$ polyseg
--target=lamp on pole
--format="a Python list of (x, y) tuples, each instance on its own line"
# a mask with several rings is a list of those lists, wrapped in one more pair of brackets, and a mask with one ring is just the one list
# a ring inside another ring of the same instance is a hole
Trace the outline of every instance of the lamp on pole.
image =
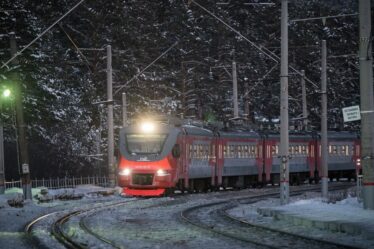
[[(0, 115), (0, 194), (4, 194), (5, 192), (5, 176), (4, 157), (4, 148), (3, 129), (3, 122), (1, 117)], [(11, 94), (11, 91), (7, 88), (5, 88), (2, 93), (2, 94), (1, 98), (5, 98), (9, 98)], [(1, 116), (2, 105), (2, 99), (1, 99), (0, 100), (0, 114)]]

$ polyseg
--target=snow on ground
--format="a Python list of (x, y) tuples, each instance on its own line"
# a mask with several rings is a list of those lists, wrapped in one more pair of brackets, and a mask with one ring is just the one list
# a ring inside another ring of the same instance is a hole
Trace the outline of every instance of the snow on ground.
[(338, 241), (343, 244), (364, 248), (374, 248), (374, 210), (367, 210), (363, 209), (363, 204), (355, 197), (349, 196), (345, 199), (332, 203), (327, 203), (315, 193), (309, 193), (301, 197), (294, 197), (290, 198), (290, 203), (286, 205), (280, 205), (279, 199), (271, 199), (252, 204), (241, 205), (229, 211), (230, 215), (257, 225), (269, 227), (306, 236), (310, 236), (329, 241)]
[[(40, 203), (35, 197), (40, 194), (41, 188), (32, 189), (33, 201), (29, 200), (25, 201), (23, 207), (16, 208), (8, 206), (8, 200), (13, 200), (22, 198), (22, 189), (17, 188), (7, 189), (4, 195), (0, 195), (0, 249), (11, 249), (15, 248), (20, 249), (27, 248), (31, 248), (23, 231), (26, 224), (33, 219), (38, 217), (44, 214), (74, 208), (78, 208), (91, 203), (121, 199), (118, 190), (116, 189), (103, 188), (91, 185), (82, 185), (77, 187), (74, 189), (66, 189), (48, 190), (48, 195), (52, 197), (53, 201)], [(62, 195), (68, 196), (75, 195), (82, 195), (82, 198), (78, 200), (58, 200), (57, 197)], [(114, 195), (106, 196), (101, 195), (106, 192), (115, 190), (117, 191)]]
[[(321, 219), (327, 221), (337, 220), (355, 222), (359, 225), (365, 225), (369, 230), (374, 228), (374, 211), (363, 209), (357, 198), (349, 197), (334, 204), (323, 202), (318, 193), (306, 193), (301, 197), (292, 197), (290, 204), (281, 206), (278, 199), (270, 199), (253, 204), (241, 204), (236, 208), (229, 210), (230, 215), (258, 224), (310, 236), (314, 236), (323, 239), (340, 241), (347, 244), (365, 248), (374, 248), (373, 238), (368, 238), (360, 234), (350, 234), (331, 231), (303, 223), (295, 224), (286, 219), (275, 219), (271, 217), (265, 217), (259, 214), (258, 209), (264, 209), (269, 208), (292, 215), (296, 215), (310, 219)], [(124, 200), (119, 189), (102, 188), (90, 185), (83, 185), (73, 189), (48, 190), (48, 195), (54, 200), (50, 202), (40, 202), (35, 198), (31, 201), (26, 201), (23, 207), (17, 208), (8, 206), (8, 200), (19, 198), (22, 193), (22, 189), (8, 189), (4, 195), (0, 195), (0, 248), (13, 249), (31, 248), (23, 231), (25, 225), (31, 220), (44, 214), (59, 211), (66, 211), (70, 209), (79, 209), (105, 201), (113, 201)], [(176, 248), (199, 248), (213, 248), (212, 245), (218, 246), (222, 242), (216, 241), (211, 237), (205, 241), (200, 233), (195, 233), (175, 223), (172, 229), (169, 223), (171, 211), (162, 206), (153, 209), (146, 214), (140, 206), (157, 205), (161, 202), (174, 199), (166, 198), (150, 198), (131, 204), (133, 208), (116, 211), (109, 210), (89, 221), (90, 225), (98, 226), (103, 223), (116, 227), (121, 223), (121, 228), (117, 227), (119, 231), (135, 237), (131, 239), (138, 242), (125, 241), (132, 248), (143, 248), (139, 245), (151, 248), (152, 244), (147, 244), (147, 238), (143, 238), (138, 235), (156, 237), (161, 241), (165, 240), (162, 233), (158, 234), (149, 230), (145, 234), (134, 228), (143, 229), (144, 222), (156, 220), (164, 224), (165, 230), (174, 234), (175, 239), (165, 242), (169, 247)], [(194, 195), (188, 196), (188, 202), (174, 205), (173, 211), (179, 208), (184, 208), (197, 203), (220, 198), (220, 193), (209, 193), (209, 197), (205, 195)], [(81, 198), (74, 200), (62, 200), (57, 198), (60, 196), (80, 196)], [(40, 196), (41, 188), (33, 190), (33, 197)], [(187, 236), (188, 240), (183, 239)], [(105, 193), (113, 193), (108, 195)]]

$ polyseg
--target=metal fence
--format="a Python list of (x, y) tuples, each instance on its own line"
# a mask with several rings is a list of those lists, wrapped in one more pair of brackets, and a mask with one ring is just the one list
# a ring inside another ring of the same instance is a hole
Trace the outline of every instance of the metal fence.
[[(107, 177), (91, 176), (93, 177), (74, 177), (54, 178), (50, 178), (44, 179), (46, 178), (30, 180), (32, 181), (31, 182), (32, 188), (42, 187), (46, 187), (50, 189), (69, 188), (74, 188), (78, 185), (87, 185), (87, 184), (105, 187), (109, 187), (109, 182)], [(21, 180), (15, 181), (13, 180), (9, 182), (5, 182), (5, 187), (6, 189), (13, 188), (20, 188), (22, 187)]]

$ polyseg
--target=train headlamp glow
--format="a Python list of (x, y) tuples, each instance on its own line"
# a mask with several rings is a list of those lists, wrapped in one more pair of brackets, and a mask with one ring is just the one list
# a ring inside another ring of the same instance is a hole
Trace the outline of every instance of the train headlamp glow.
[(151, 133), (155, 131), (155, 124), (151, 122), (144, 122), (141, 124), (141, 128), (142, 132), (147, 133)]
[(165, 176), (169, 174), (166, 170), (160, 169), (159, 170), (158, 169), (156, 173), (157, 175), (158, 176)]
[(126, 168), (124, 169), (120, 171), (119, 170), (119, 175), (124, 176), (126, 176), (130, 175), (131, 171), (130, 169)]

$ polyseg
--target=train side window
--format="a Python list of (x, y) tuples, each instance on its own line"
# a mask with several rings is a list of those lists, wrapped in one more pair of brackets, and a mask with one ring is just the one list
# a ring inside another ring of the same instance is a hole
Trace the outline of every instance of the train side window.
[(243, 153), (245, 158), (246, 158), (250, 157), (247, 155), (249, 154), (248, 151), (248, 147), (246, 144), (243, 148)]
[(342, 155), (347, 156), (349, 155), (348, 145), (342, 145), (341, 151)]
[(254, 158), (256, 155), (256, 147), (255, 146), (251, 146), (251, 158)]
[(302, 150), (302, 154), (305, 155), (307, 155), (307, 148), (304, 144), (301, 149)]
[(216, 158), (216, 149), (214, 143), (211, 147), (211, 158)]
[(172, 150), (172, 153), (173, 157), (178, 158), (180, 157), (180, 151), (181, 153), (180, 149), (180, 145), (179, 144), (175, 144)]
[(232, 158), (236, 157), (235, 156), (235, 149), (234, 145), (231, 145), (230, 148), (230, 153), (229, 157)]
[(276, 145), (272, 145), (272, 156), (273, 156), (277, 155), (276, 150)]

